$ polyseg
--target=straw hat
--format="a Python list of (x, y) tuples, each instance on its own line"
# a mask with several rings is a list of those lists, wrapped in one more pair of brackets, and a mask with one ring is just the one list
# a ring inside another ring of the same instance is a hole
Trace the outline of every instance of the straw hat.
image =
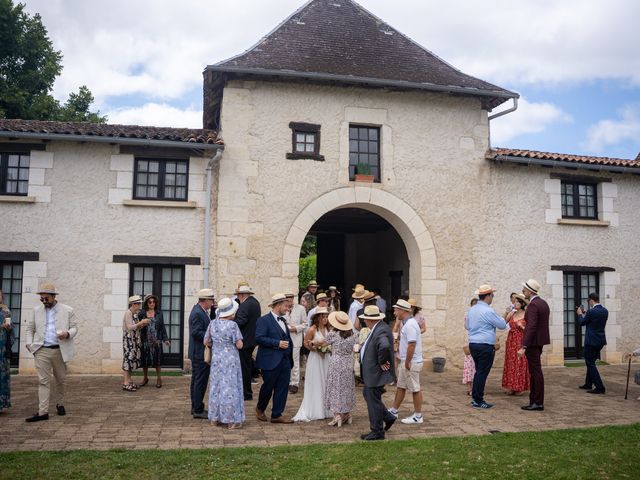
[(239, 285), (235, 292), (235, 294), (254, 294), (254, 293), (251, 287), (247, 284), (245, 285)]
[(363, 298), (364, 301), (367, 301), (373, 299), (376, 295), (376, 293), (375, 292), (366, 290), (366, 293), (364, 297)]
[(285, 294), (283, 293), (278, 293), (274, 295), (273, 294), (271, 301), (267, 306), (272, 307), (278, 304), (288, 300)]
[(363, 284), (357, 283), (353, 289), (352, 289), (354, 292), (360, 290), (364, 290), (365, 288)]
[(366, 306), (363, 314), (359, 315), (359, 318), (365, 320), (380, 320), (385, 318), (385, 314), (380, 312), (378, 307), (375, 305)]
[(143, 301), (142, 297), (139, 295), (133, 295), (128, 298), (128, 303), (131, 307), (132, 304), (141, 304)]
[(328, 300), (328, 295), (327, 297), (326, 293), (322, 292), (323, 293), (318, 293), (315, 298), (316, 298), (316, 301), (324, 300)]
[(340, 292), (337, 288), (336, 286), (329, 286), (328, 289), (328, 291), (334, 291), (338, 294), (340, 294)]
[(58, 294), (53, 283), (43, 283), (40, 288), (40, 290), (36, 292), (39, 296), (41, 294), (58, 295)]
[(417, 308), (415, 309), (421, 310), (422, 308), (417, 304), (417, 300), (413, 298), (409, 298), (408, 301), (412, 308)]
[(525, 306), (528, 305), (529, 301), (523, 294), (515, 294), (514, 297), (520, 300), (524, 303)]
[(200, 299), (214, 299), (214, 293), (212, 289), (204, 288), (206, 289), (202, 289), (197, 292), (197, 298)]
[(529, 279), (528, 281), (523, 283), (522, 286), (537, 295), (541, 287), (539, 283), (535, 280), (533, 279)]
[(288, 299), (292, 299), (295, 298), (295, 294), (291, 293), (285, 293), (285, 297)]
[(479, 286), (477, 290), (479, 296), (480, 295), (487, 295), (496, 291), (496, 289), (493, 289), (490, 285), (484, 284)]
[(314, 313), (311, 318), (313, 322), (313, 319), (314, 321), (316, 316), (323, 314), (329, 314), (329, 312), (327, 308), (325, 307), (318, 307)]
[(398, 299), (396, 303), (392, 307), (392, 308), (396, 308), (402, 310), (410, 312), (412, 311), (412, 306), (407, 300), (399, 299)]
[(349, 317), (345, 312), (341, 311), (335, 311), (329, 314), (328, 323), (334, 328), (338, 330), (347, 331), (353, 329), (353, 325)]
[(363, 288), (365, 287), (360, 286), (360, 288), (356, 289), (352, 295), (352, 298), (357, 299), (363, 299), (366, 295), (369, 292)]
[(317, 280), (312, 280), (307, 284), (307, 288), (310, 287), (315, 287), (313, 286), (317, 287), (319, 286), (317, 282), (315, 281)]
[(222, 298), (218, 303), (218, 307), (216, 310), (216, 314), (221, 318), (226, 318), (233, 317), (237, 311), (238, 307), (239, 307), (238, 303), (234, 301), (229, 298)]

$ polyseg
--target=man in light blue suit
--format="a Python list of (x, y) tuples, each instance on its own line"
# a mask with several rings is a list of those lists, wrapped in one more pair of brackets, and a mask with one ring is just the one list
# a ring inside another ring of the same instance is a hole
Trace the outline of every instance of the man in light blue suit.
[(271, 311), (258, 319), (256, 327), (256, 342), (259, 347), (256, 359), (256, 368), (261, 369), (264, 382), (260, 389), (256, 411), (257, 418), (261, 421), (267, 421), (265, 409), (273, 396), (273, 401), (270, 422), (275, 423), (293, 423), (292, 419), (283, 415), (286, 404), (293, 360), (293, 344), (285, 318), (288, 311), (289, 302), (285, 294), (280, 293), (273, 296), (270, 305)]
[(599, 295), (594, 292), (589, 294), (588, 301), (590, 308), (586, 313), (581, 306), (576, 308), (576, 312), (579, 317), (580, 326), (586, 326), (584, 342), (584, 358), (587, 369), (585, 381), (579, 388), (587, 390), (587, 393), (596, 394), (605, 394), (605, 388), (596, 365), (596, 361), (599, 357), (602, 348), (607, 344), (605, 333), (605, 329), (608, 318), (608, 310), (599, 303)]

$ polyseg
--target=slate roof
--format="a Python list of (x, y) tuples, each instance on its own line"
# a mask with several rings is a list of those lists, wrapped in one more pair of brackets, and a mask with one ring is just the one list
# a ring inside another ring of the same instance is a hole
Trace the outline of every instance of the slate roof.
[(311, 0), (298, 10), (245, 53), (206, 68), (211, 71), (263, 75), (274, 75), (281, 74), (293, 77), (330, 80), (346, 83), (359, 83), (374, 86), (433, 90), (481, 96), (484, 108), (491, 109), (511, 98), (518, 98), (517, 94), (463, 73), (390, 26), (351, 0)]
[(14, 119), (0, 119), (0, 137), (11, 137), (12, 132), (18, 137), (22, 134), (29, 134), (45, 136), (57, 135), (75, 137), (81, 136), (102, 138), (106, 137), (114, 139), (114, 144), (119, 139), (133, 139), (163, 142), (176, 142), (176, 144), (192, 143), (195, 148), (199, 145), (224, 145), (223, 141), (214, 130), (161, 127), (108, 124), (99, 124), (83, 122), (64, 122)]
[(640, 158), (636, 158), (635, 160), (604, 157), (589, 156), (569, 154), (555, 153), (528, 150), (499, 148), (489, 149), (486, 155), (486, 159), (493, 160), (525, 159), (538, 160), (553, 162), (565, 162), (570, 164), (595, 166), (636, 168), (640, 170)]

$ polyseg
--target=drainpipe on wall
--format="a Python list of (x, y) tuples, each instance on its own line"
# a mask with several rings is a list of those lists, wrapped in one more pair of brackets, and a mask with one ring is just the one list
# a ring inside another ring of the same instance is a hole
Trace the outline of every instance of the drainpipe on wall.
[(209, 274), (209, 255), (210, 247), (211, 211), (211, 201), (212, 179), (212, 169), (215, 162), (220, 160), (222, 156), (223, 151), (222, 147), (216, 151), (215, 156), (208, 160), (207, 167), (206, 166), (207, 176), (206, 201), (205, 208), (204, 236), (203, 273), (203, 288), (208, 288)]
[[(513, 103), (514, 101), (513, 107), (489, 116), (488, 119), (489, 122), (493, 119), (497, 118), (504, 115), (511, 113), (517, 110), (518, 106), (518, 99), (517, 97), (513, 97)], [(491, 135), (489, 135), (489, 148), (491, 148)]]

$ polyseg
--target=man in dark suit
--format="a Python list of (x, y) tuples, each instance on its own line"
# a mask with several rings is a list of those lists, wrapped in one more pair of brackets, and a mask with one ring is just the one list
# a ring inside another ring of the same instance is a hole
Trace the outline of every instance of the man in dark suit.
[(584, 345), (584, 358), (587, 370), (586, 374), (585, 383), (578, 388), (587, 389), (587, 393), (596, 394), (605, 394), (605, 388), (596, 365), (596, 361), (599, 357), (602, 348), (607, 344), (605, 333), (605, 329), (608, 318), (608, 310), (599, 303), (599, 295), (593, 291), (588, 297), (588, 303), (590, 308), (586, 313), (581, 306), (577, 308), (576, 312), (579, 317), (580, 326), (586, 326)]
[(209, 378), (209, 365), (204, 362), (204, 337), (210, 322), (209, 311), (214, 302), (214, 297), (213, 290), (209, 289), (203, 289), (198, 292), (198, 303), (193, 307), (189, 317), (189, 343), (188, 356), (191, 361), (192, 367), (192, 375), (190, 387), (191, 407), (191, 411), (193, 418), (200, 419), (208, 419), (208, 415), (203, 402)]
[(530, 393), (529, 404), (520, 408), (527, 411), (544, 411), (544, 378), (541, 363), (541, 356), (544, 345), (550, 344), (549, 322), (550, 310), (549, 305), (538, 294), (541, 287), (537, 281), (531, 279), (524, 283), (522, 292), (529, 302), (525, 312), (525, 328), (521, 348), (518, 352), (518, 357), (526, 356), (530, 375)]
[(270, 305), (271, 311), (257, 320), (255, 339), (259, 347), (256, 359), (256, 367), (262, 370), (263, 383), (260, 389), (256, 411), (256, 417), (261, 421), (267, 421), (265, 410), (273, 395), (273, 401), (270, 422), (275, 423), (293, 423), (292, 419), (283, 415), (286, 404), (293, 360), (293, 343), (284, 317), (288, 311), (289, 303), (285, 294), (280, 293), (273, 296)]
[(363, 395), (367, 404), (371, 431), (361, 435), (361, 439), (369, 441), (374, 440), (381, 440), (385, 439), (385, 433), (393, 424), (396, 420), (396, 416), (389, 412), (382, 402), (382, 395), (384, 386), (395, 381), (395, 373), (393, 353), (393, 335), (388, 325), (382, 321), (386, 315), (380, 312), (376, 305), (366, 306), (363, 314), (359, 316), (360, 320), (364, 321), (370, 332), (360, 350), (360, 375), (364, 382)]
[(257, 299), (253, 296), (253, 292), (250, 286), (246, 285), (241, 285), (236, 290), (237, 298), (240, 304), (235, 317), (235, 320), (238, 325), (243, 337), (243, 347), (239, 352), (240, 361), (242, 373), (244, 397), (245, 401), (253, 399), (251, 383), (252, 377), (252, 355), (256, 345), (255, 338), (256, 324), (261, 315), (261, 308)]

